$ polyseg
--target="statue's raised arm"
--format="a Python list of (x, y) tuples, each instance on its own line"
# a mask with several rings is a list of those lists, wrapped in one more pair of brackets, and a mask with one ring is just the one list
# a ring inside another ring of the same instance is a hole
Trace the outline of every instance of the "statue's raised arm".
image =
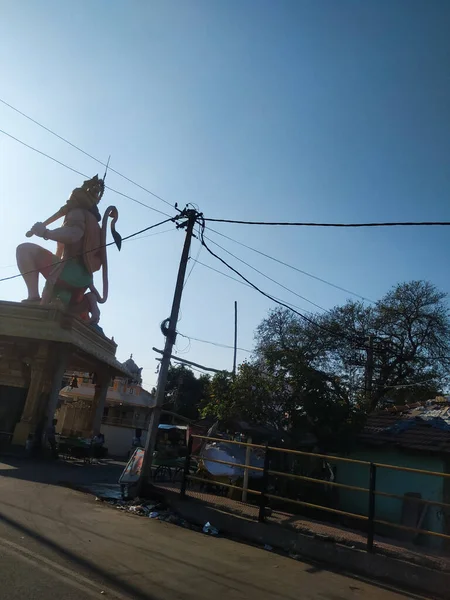
[[(81, 187), (74, 190), (66, 204), (46, 221), (36, 223), (26, 235), (39, 237), (57, 242), (57, 250), (55, 254), (34, 243), (23, 243), (17, 247), (17, 264), (28, 288), (28, 296), (23, 302), (46, 304), (56, 303), (65, 306), (68, 310), (93, 324), (98, 324), (100, 313), (97, 303), (104, 303), (108, 295), (108, 281), (106, 239), (108, 217), (112, 218), (111, 228), (115, 242), (120, 249), (121, 238), (115, 230), (115, 224), (118, 218), (118, 212), (115, 206), (108, 207), (102, 219), (97, 206), (104, 194), (104, 181), (97, 176), (85, 181)], [(103, 274), (103, 296), (99, 294), (93, 283), (93, 274), (102, 268)], [(47, 226), (64, 216), (64, 221), (62, 227), (50, 230)], [(39, 273), (47, 280), (41, 298), (39, 293)], [(102, 227), (98, 224), (102, 220)]]

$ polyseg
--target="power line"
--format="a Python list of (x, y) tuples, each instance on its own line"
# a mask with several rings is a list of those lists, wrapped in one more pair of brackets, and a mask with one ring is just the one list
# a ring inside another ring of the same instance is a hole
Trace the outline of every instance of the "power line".
[(194, 259), (191, 259), (195, 262), (200, 265), (228, 278), (246, 287), (251, 288), (253, 287), (249, 284), (243, 281), (219, 270), (198, 260)]
[[(4, 100), (0, 98), (0, 102), (48, 132), (88, 157), (106, 167), (107, 164), (71, 142), (66, 138), (60, 135), (54, 131), (15, 107)], [(127, 181), (138, 187), (149, 194), (165, 203), (173, 208), (171, 203), (160, 196), (129, 178), (108, 165), (108, 169)]]
[(176, 228), (172, 228), (150, 234), (141, 236), (142, 237), (137, 237), (133, 238), (133, 241), (135, 241), (148, 238), (149, 237), (151, 237), (163, 234), (174, 231), (178, 231), (177, 230)]
[[(244, 264), (251, 268), (273, 282), (301, 298), (306, 301), (327, 312), (332, 312), (318, 305), (306, 298), (302, 296), (273, 279), (268, 276), (251, 265), (238, 257), (216, 242), (207, 238), (206, 238), (227, 253)], [(286, 263), (277, 259), (275, 259), (269, 255), (266, 254), (229, 237), (214, 230), (213, 232), (239, 244), (260, 254), (279, 263), (283, 264), (297, 271), (304, 272)], [(331, 285), (338, 288), (353, 294), (354, 293), (350, 291), (330, 283), (314, 276), (313, 277)], [(321, 326), (317, 323), (315, 323), (316, 326), (321, 328), (322, 330), (326, 330), (336, 336), (337, 334), (326, 328)], [(376, 303), (374, 301), (359, 295), (355, 294), (361, 298), (366, 300), (372, 303)], [(260, 290), (249, 281), (250, 286)], [(233, 269), (241, 278), (243, 276), (238, 272)], [(281, 300), (281, 304), (283, 305), (287, 304)], [(280, 303), (279, 298), (274, 300)], [(216, 257), (223, 262), (220, 257)], [(246, 282), (249, 280), (244, 278)], [(366, 349), (365, 345), (362, 349)], [(227, 263), (223, 263), (228, 266)], [(265, 293), (261, 291), (265, 296)], [(292, 306), (291, 309), (292, 311)], [(398, 313), (401, 314), (403, 313)], [(338, 336), (341, 337), (343, 336)]]
[[(169, 219), (165, 219), (165, 220), (155, 224), (135, 232), (122, 238), (122, 242), (127, 242), (125, 241), (130, 240), (136, 236), (146, 232), (159, 226), (169, 222), (170, 221), (175, 221), (176, 217), (170, 217)], [(115, 242), (109, 242), (109, 244), (105, 244), (105, 247), (110, 245), (114, 243)]]
[[(209, 253), (235, 273), (257, 291), (264, 296), (276, 303), (290, 310), (295, 313), (304, 320), (315, 327), (335, 337), (338, 337), (342, 339), (346, 338), (348, 341), (355, 342), (350, 337), (344, 336), (321, 325), (312, 319), (306, 316), (299, 311), (294, 309), (286, 303), (275, 299), (274, 297), (259, 288), (233, 267), (226, 262), (226, 261), (211, 250), (206, 243), (202, 231), (202, 243)], [(367, 346), (362, 346), (361, 349), (367, 349)]]
[[(0, 132), (10, 138), (24, 146), (45, 157), (60, 165), (73, 172), (85, 178), (89, 178), (89, 176), (46, 153), (30, 145), (16, 137), (1, 129), (0, 128)], [(105, 189), (107, 189), (140, 205), (165, 216), (170, 216), (169, 214), (159, 210), (147, 204), (132, 197), (109, 186), (105, 185)]]
[[(150, 234), (139, 237), (130, 238), (130, 240), (125, 239), (125, 241), (135, 241), (162, 234), (174, 231), (176, 231), (176, 228), (172, 228)], [(9, 265), (1, 267), (0, 268), (1, 269), (12, 268), (16, 268), (18, 264), (11, 264), (13, 265)], [(19, 275), (14, 276), (18, 278)], [(121, 240), (124, 241), (124, 239)]]
[[(251, 287), (261, 293), (261, 294), (284, 307), (289, 309), (311, 324), (324, 331), (332, 335), (343, 339), (347, 338), (347, 340), (354, 343), (356, 341), (354, 335), (353, 338), (345, 336), (323, 326), (313, 320), (306, 317), (305, 315), (294, 309), (285, 302), (279, 300), (259, 288), (223, 259), (212, 251), (207, 245), (205, 241), (204, 229), (205, 228), (203, 224), (202, 234), (202, 244), (205, 246), (209, 253), (220, 261), (242, 279)], [(265, 275), (244, 261), (240, 259), (224, 248), (215, 242), (213, 241), (214, 244), (241, 262), (242, 262), (255, 270), (265, 276)], [(364, 350), (368, 350), (367, 346), (362, 345), (359, 349)], [(437, 358), (434, 360), (442, 360), (442, 358)], [(207, 220), (208, 219), (203, 219), (203, 223)], [(444, 356), (443, 360), (447, 360)], [(220, 271), (216, 271), (222, 274)]]
[[(190, 336), (188, 336), (177, 331), (177, 335), (178, 335), (189, 340), (195, 341), (211, 345), (222, 348), (230, 349), (234, 349), (234, 346), (215, 342), (201, 339)], [(244, 348), (238, 347), (237, 349), (251, 354), (253, 351)]]
[(267, 279), (278, 285), (287, 291), (325, 312), (329, 312), (329, 310), (322, 307), (314, 302), (292, 290), (264, 273), (251, 265), (242, 259), (239, 258), (216, 242), (206, 237), (207, 239), (234, 258), (247, 266)]
[(186, 347), (182, 350), (180, 350), (177, 345), (177, 343), (174, 344), (175, 352), (177, 354), (183, 354), (181, 355), (187, 354), (190, 352), (191, 348), (191, 341), (189, 338)]
[[(155, 228), (166, 223), (175, 219), (176, 218), (170, 218), (145, 228), (122, 238), (122, 242), (129, 240), (140, 234)], [(113, 241), (106, 244), (103, 244), (97, 247), (69, 258), (60, 260), (57, 264), (64, 263), (73, 259), (81, 257), (89, 253), (94, 252), (103, 248), (106, 248), (117, 243)], [(0, 283), (6, 281), (15, 279), (31, 273), (40, 272), (40, 269), (33, 269), (24, 273), (19, 273), (15, 275), (3, 278), (0, 279)]]
[[(197, 261), (198, 264), (223, 276), (242, 285), (251, 289), (255, 289), (255, 286), (245, 280), (239, 279), (234, 277), (200, 261)], [(270, 299), (281, 305), (286, 307), (290, 309), (294, 312), (298, 314), (297, 310), (304, 310), (299, 307), (290, 303), (275, 296), (271, 296)], [(429, 360), (442, 361), (450, 361), (450, 357), (440, 356), (442, 357), (429, 357)], [(365, 346), (358, 346), (354, 348), (356, 349), (366, 350), (368, 348)], [(328, 330), (328, 332), (333, 334), (334, 336), (343, 337), (335, 333)], [(354, 342), (354, 339), (348, 338), (349, 341)], [(232, 270), (238, 273), (232, 267), (228, 267)], [(393, 355), (394, 359), (397, 355)], [(264, 292), (263, 295), (267, 295)], [(223, 260), (218, 257), (222, 261)], [(226, 262), (225, 264), (228, 266)]]
[[(372, 304), (376, 304), (376, 301), (356, 293), (349, 290), (298, 268), (273, 257), (261, 251), (256, 249), (215, 230), (208, 228), (208, 230), (240, 245), (276, 262), (324, 283), (335, 288), (350, 294), (368, 302)], [(215, 242), (214, 243), (222, 249), (242, 262), (242, 260), (235, 256)], [(392, 312), (402, 317), (405, 315), (400, 311), (393, 310)]]
[(252, 247), (213, 229), (209, 228), (207, 229), (212, 232), (240, 245), (277, 263), (285, 266), (297, 272), (312, 278), (339, 290), (371, 303), (375, 303), (375, 301), (361, 295), (324, 279), (301, 269), (265, 253), (257, 249)]
[[(253, 286), (245, 282), (240, 279), (234, 277), (207, 264), (197, 260), (196, 263), (215, 272), (242, 285), (251, 289), (254, 289)], [(304, 309), (286, 301), (276, 297), (277, 296), (273, 296), (277, 300), (281, 301), (296, 309), (301, 310), (309, 314), (314, 314)]]
[(184, 290), (191, 275), (193, 271), (201, 252), (203, 246), (200, 243), (199, 246), (196, 256), (194, 260), (190, 255), (189, 259), (192, 260), (192, 265), (188, 273), (183, 285), (183, 290)]
[(312, 227), (352, 228), (379, 227), (416, 226), (450, 226), (450, 221), (442, 221), (406, 222), (380, 222), (358, 223), (329, 223), (307, 222), (272, 222), (250, 221), (225, 219), (211, 218), (205, 218), (205, 222), (212, 222), (249, 225), (272, 226), (289, 226)]
[[(194, 366), (198, 368), (202, 369), (206, 371), (211, 371), (217, 373), (221, 373), (226, 370), (220, 370), (209, 367), (206, 367), (197, 363), (184, 359), (178, 357), (170, 353), (169, 359), (174, 361), (179, 362), (188, 366)], [(153, 346), (153, 351), (158, 353), (164, 356), (165, 352), (154, 347)], [(156, 359), (162, 362), (163, 359)]]
[(145, 203), (134, 198), (129, 195), (119, 191), (109, 186), (105, 185), (105, 188), (112, 192), (117, 194), (136, 203), (157, 213), (166, 216), (170, 217), (170, 215), (169, 214), (165, 212), (155, 208)]
[(232, 271), (240, 277), (251, 287), (269, 299), (282, 306), (291, 310), (297, 314), (302, 318), (311, 324), (317, 325), (312, 319), (310, 319), (298, 311), (294, 309), (287, 304), (283, 302), (277, 300), (269, 294), (265, 292), (259, 288), (223, 259), (216, 254), (209, 248), (203, 239), (202, 242), (206, 249), (210, 254), (221, 262)]
[[(251, 284), (234, 277), (200, 261), (197, 261), (198, 264), (215, 272), (242, 285), (251, 289), (255, 289), (255, 287)], [(277, 303), (287, 307), (295, 312), (302, 310), (313, 316), (313, 313), (309, 313), (300, 307), (297, 306), (275, 296), (271, 296), (270, 299), (272, 299)], [(450, 357), (441, 356), (443, 357), (429, 357), (429, 360), (438, 361), (450, 361)], [(367, 347), (365, 346), (356, 346), (355, 349), (367, 350)], [(328, 330), (329, 333), (333, 333), (334, 336), (345, 337), (337, 334)], [(373, 351), (379, 354), (382, 351)], [(351, 338), (348, 338), (349, 341), (354, 342)], [(392, 355), (393, 359), (398, 355)], [(235, 270), (231, 267), (230, 267), (233, 271)]]

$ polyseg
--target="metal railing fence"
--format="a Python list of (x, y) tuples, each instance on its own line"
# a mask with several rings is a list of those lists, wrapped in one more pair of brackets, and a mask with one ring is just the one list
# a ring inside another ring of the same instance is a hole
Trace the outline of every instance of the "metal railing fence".
[[(189, 482), (193, 482), (227, 488), (247, 493), (257, 497), (259, 506), (258, 521), (265, 522), (269, 499), (279, 501), (355, 519), (366, 522), (367, 526), (366, 550), (373, 553), (375, 525), (387, 526), (410, 532), (417, 535), (421, 534), (450, 540), (450, 535), (417, 527), (412, 527), (376, 518), (375, 514), (377, 497), (393, 498), (403, 501), (405, 496), (376, 489), (377, 472), (383, 469), (387, 469), (424, 475), (432, 477), (450, 478), (450, 473), (444, 473), (380, 463), (351, 459), (338, 456), (294, 450), (271, 446), (198, 435), (192, 435), (189, 439), (180, 492), (181, 497), (185, 496)], [(193, 439), (203, 440), (208, 443), (218, 443), (235, 444), (239, 446), (264, 451), (264, 467), (258, 467), (247, 464), (236, 464), (235, 462), (209, 458), (204, 461), (232, 466), (246, 470), (262, 473), (260, 489), (256, 490), (218, 480), (201, 477), (191, 470)], [(270, 493), (268, 485), (271, 476), (296, 480), (316, 484), (367, 494), (367, 514), (359, 514), (324, 505)], [(369, 487), (362, 487), (276, 470), (270, 468), (270, 462), (277, 452), (285, 454), (325, 460), (329, 463), (343, 462), (367, 467)], [(408, 499), (423, 505), (431, 505), (450, 510), (450, 504), (443, 502), (416, 497)]]

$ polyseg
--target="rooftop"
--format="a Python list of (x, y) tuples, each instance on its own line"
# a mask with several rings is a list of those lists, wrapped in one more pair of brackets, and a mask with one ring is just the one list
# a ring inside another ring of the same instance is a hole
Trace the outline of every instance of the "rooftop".
[(129, 372), (131, 376), (130, 380), (139, 384), (143, 383), (142, 382), (142, 374), (141, 376), (142, 368), (137, 367), (138, 366), (133, 359), (132, 353), (129, 359), (123, 363), (123, 367)]
[(404, 448), (431, 452), (450, 453), (450, 396), (407, 405), (390, 407), (369, 416), (364, 429), (359, 438), (362, 442), (373, 445), (392, 445)]

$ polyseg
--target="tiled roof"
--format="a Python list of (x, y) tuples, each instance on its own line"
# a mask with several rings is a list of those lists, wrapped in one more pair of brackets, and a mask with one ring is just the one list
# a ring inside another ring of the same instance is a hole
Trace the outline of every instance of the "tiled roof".
[(380, 412), (374, 413), (369, 416), (364, 429), (359, 437), (360, 441), (374, 445), (395, 445), (400, 447), (426, 451), (450, 453), (450, 397), (444, 397), (438, 399), (402, 406), (390, 407)]

